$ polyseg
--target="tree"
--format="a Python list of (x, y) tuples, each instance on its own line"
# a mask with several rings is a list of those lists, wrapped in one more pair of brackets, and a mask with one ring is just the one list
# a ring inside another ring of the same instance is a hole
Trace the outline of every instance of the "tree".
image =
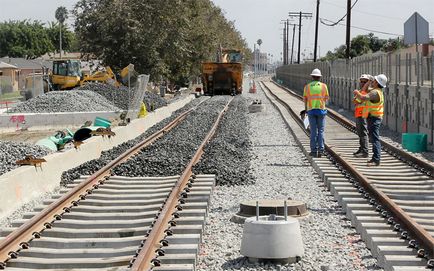
[(207, 60), (213, 60), (220, 45), (226, 48), (238, 48), (248, 53), (247, 44), (235, 28), (233, 22), (226, 20), (221, 9), (217, 7), (209, 0), (120, 0), (116, 1), (108, 0), (79, 0), (72, 12), (76, 19), (75, 28), (81, 51), (93, 55), (102, 60), (106, 64), (118, 69), (123, 67), (132, 62), (138, 72), (151, 74), (152, 80), (158, 80), (162, 77), (175, 81), (185, 81), (188, 76), (200, 74), (200, 62)]
[[(64, 24), (61, 28), (62, 36), (62, 50), (67, 51), (74, 51), (78, 50), (77, 46), (78, 47), (75, 36), (75, 33), (67, 29), (67, 28)], [(59, 28), (60, 26), (58, 22), (51, 22), (46, 29), (46, 30), (51, 41), (55, 49), (60, 43), (60, 41)]]
[(60, 57), (61, 59), (62, 51), (62, 30), (63, 24), (68, 17), (68, 13), (67, 9), (63, 6), (61, 6), (57, 8), (55, 12), (55, 17), (56, 19), (59, 23), (59, 49)]
[(21, 57), (29, 59), (34, 59), (54, 50), (54, 48), (46, 29), (42, 23), (38, 21), (31, 22), (24, 20), (26, 21), (12, 21), (0, 23), (0, 57), (8, 56), (11, 57)]

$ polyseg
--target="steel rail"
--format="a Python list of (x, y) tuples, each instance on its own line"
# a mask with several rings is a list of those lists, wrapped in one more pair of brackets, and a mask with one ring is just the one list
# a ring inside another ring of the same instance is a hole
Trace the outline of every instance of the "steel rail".
[(29, 242), (35, 238), (39, 238), (41, 234), (45, 229), (50, 228), (55, 221), (61, 219), (63, 214), (68, 213), (72, 207), (77, 205), (80, 200), (84, 200), (87, 194), (91, 194), (93, 189), (97, 188), (105, 182), (111, 175), (111, 170), (118, 165), (124, 162), (139, 152), (143, 148), (151, 144), (182, 122), (186, 117), (206, 100), (204, 100), (194, 107), (181, 114), (160, 130), (154, 133), (136, 145), (126, 151), (96, 172), (55, 201), (48, 206), (39, 213), (27, 221), (16, 230), (11, 233), (0, 242), (0, 269), (5, 266), (7, 261), (11, 258), (16, 258), (21, 249), (29, 247)]
[(168, 228), (173, 214), (176, 210), (177, 205), (182, 193), (186, 187), (192, 175), (192, 168), (200, 159), (204, 151), (204, 148), (214, 135), (223, 116), (233, 99), (233, 96), (219, 114), (214, 124), (194, 155), (186, 167), (166, 201), (163, 208), (159, 214), (158, 217), (144, 243), (133, 263), (131, 269), (135, 271), (151, 270), (153, 266), (152, 261), (156, 255), (156, 251), (160, 249), (161, 246), (160, 241), (164, 239), (166, 233), (165, 232)]
[[(351, 174), (355, 180), (359, 181), (360, 185), (381, 204), (396, 218), (395, 224), (401, 224), (419, 243), (425, 250), (424, 254), (429, 257), (434, 257), (434, 238), (422, 227), (384, 193), (371, 184), (371, 182), (350, 163), (346, 161), (331, 147), (325, 143), (325, 147), (327, 151), (333, 159), (343, 166), (347, 172)], [(290, 106), (270, 90), (263, 82), (262, 84), (278, 102), (282, 104), (289, 112), (303, 131), (309, 136), (307, 131), (304, 126), (303, 122)]]
[[(403, 150), (398, 148), (387, 142), (381, 139), (380, 140), (382, 145), (384, 149), (390, 153), (397, 155), (412, 166), (414, 165), (418, 166), (415, 168), (430, 176), (434, 176), (434, 164), (427, 162), (416, 157)], [(328, 108), (329, 116), (336, 121), (340, 123), (345, 127), (351, 131), (355, 133), (356, 132), (356, 128), (355, 124), (340, 114), (333, 110)], [(303, 100), (302, 96), (287, 88), (273, 81), (273, 83), (299, 99)]]

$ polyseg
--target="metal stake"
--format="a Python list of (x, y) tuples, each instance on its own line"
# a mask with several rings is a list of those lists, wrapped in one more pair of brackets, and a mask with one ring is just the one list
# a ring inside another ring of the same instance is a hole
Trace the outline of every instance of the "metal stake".
[(287, 202), (285, 199), (284, 204), (284, 213), (285, 221), (287, 221)]
[(260, 202), (256, 201), (256, 221), (260, 220), (259, 219), (259, 203)]

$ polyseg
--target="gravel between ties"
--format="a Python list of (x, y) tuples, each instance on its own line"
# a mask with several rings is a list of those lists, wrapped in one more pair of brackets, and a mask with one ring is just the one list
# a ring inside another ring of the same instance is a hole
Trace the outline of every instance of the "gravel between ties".
[(194, 166), (193, 170), (195, 174), (216, 174), (216, 185), (242, 185), (254, 183), (255, 180), (250, 171), (250, 161), (252, 157), (251, 152), (251, 142), (247, 132), (249, 128), (248, 109), (247, 102), (244, 96), (238, 95), (233, 101), (224, 115), (220, 124), (212, 140), (206, 146), (200, 162)]
[[(207, 220), (197, 267), (197, 271), (214, 270), (301, 270), (305, 271), (322, 270), (354, 270), (382, 270), (375, 266), (376, 261), (354, 230), (345, 216), (341, 209), (326, 190), (322, 182), (301, 151), (278, 113), (259, 89), (257, 94), (242, 94), (251, 99), (260, 98), (265, 106), (265, 112), (249, 114), (250, 126), (248, 133), (253, 143), (253, 149), (252, 170), (257, 182), (253, 185), (233, 186), (217, 186), (214, 192)], [(305, 249), (305, 255), (299, 263), (287, 265), (261, 264), (250, 264), (240, 253), (240, 249), (243, 226), (228, 221), (237, 212), (241, 201), (255, 199), (289, 199), (306, 201), (311, 216), (300, 221)]]
[(148, 147), (144, 149), (133, 158), (118, 166), (113, 171), (115, 175), (135, 177), (142, 176), (167, 176), (180, 175), (197, 150), (214, 123), (218, 115), (230, 99), (228, 96), (215, 96), (207, 101), (188, 116), (186, 120), (170, 131), (163, 137)]
[(61, 179), (61, 185), (65, 185), (71, 183), (82, 175), (91, 175), (104, 166), (124, 152), (157, 131), (161, 129), (173, 120), (178, 116), (184, 112), (195, 106), (202, 101), (206, 97), (201, 97), (193, 100), (183, 107), (173, 112), (171, 116), (156, 124), (150, 128), (144, 133), (137, 137), (133, 139), (123, 143), (109, 150), (102, 152), (100, 157), (96, 159), (91, 160), (80, 165), (67, 171), (63, 172)]
[(19, 167), (19, 165), (16, 165), (16, 161), (23, 159), (28, 155), (33, 155), (38, 158), (40, 158), (50, 153), (50, 150), (43, 147), (34, 145), (32, 144), (16, 142), (8, 141), (0, 141), (0, 175), (4, 174), (14, 169)]

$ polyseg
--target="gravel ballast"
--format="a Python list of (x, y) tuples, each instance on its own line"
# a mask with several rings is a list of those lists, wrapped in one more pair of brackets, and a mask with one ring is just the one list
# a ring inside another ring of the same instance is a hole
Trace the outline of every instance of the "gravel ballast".
[(8, 141), (0, 141), (0, 175), (4, 174), (14, 169), (19, 167), (19, 165), (16, 165), (16, 161), (23, 159), (28, 155), (33, 155), (38, 158), (40, 158), (50, 153), (50, 151), (44, 147), (38, 146), (32, 144), (16, 142)]
[(195, 153), (216, 120), (218, 115), (230, 99), (230, 97), (224, 96), (214, 96), (199, 107), (193, 112), (181, 123), (176, 127), (170, 131), (162, 138), (140, 152), (136, 156), (115, 168), (113, 171), (115, 175), (134, 177), (149, 176), (167, 176), (180, 175)]
[(74, 180), (78, 178), (82, 175), (90, 175), (92, 174), (104, 166), (124, 152), (149, 136), (161, 129), (173, 120), (178, 116), (184, 112), (192, 108), (205, 99), (208, 99), (205, 97), (201, 97), (193, 100), (183, 107), (173, 112), (171, 116), (156, 124), (150, 128), (144, 133), (134, 139), (130, 140), (119, 145), (107, 151), (102, 151), (100, 158), (91, 160), (79, 166), (64, 172), (61, 179), (61, 185), (65, 185), (70, 183)]
[(114, 105), (107, 99), (95, 92), (82, 90), (69, 90), (65, 91), (54, 91), (43, 94), (24, 102), (20, 103), (15, 107), (9, 110), (8, 113), (44, 113), (67, 112), (84, 112), (107, 111), (121, 111), (121, 109)]
[(242, 185), (249, 184), (254, 182), (254, 178), (250, 172), (251, 148), (251, 142), (248, 133), (245, 132), (249, 130), (248, 108), (246, 98), (239, 94), (233, 101), (224, 115), (220, 124), (212, 140), (207, 145), (200, 161), (194, 168), (194, 173), (199, 174), (216, 174), (216, 185)]
[[(331, 195), (326, 191), (322, 182), (301, 151), (278, 113), (265, 97), (262, 91), (258, 90), (258, 94), (242, 94), (253, 99), (260, 98), (265, 106), (265, 111), (249, 115), (251, 129), (245, 132), (250, 135), (253, 146), (252, 171), (257, 182), (253, 185), (233, 186), (217, 186), (214, 191), (203, 237), (203, 242), (199, 256), (197, 270), (301, 270), (305, 271), (318, 270), (353, 270), (382, 270), (375, 265), (376, 261), (354, 230), (350, 227), (350, 223)], [(305, 255), (299, 263), (286, 265), (262, 264), (251, 264), (240, 254), (240, 250), (243, 226), (229, 221), (239, 208), (239, 203), (244, 200), (261, 199), (287, 199), (290, 198), (306, 202), (311, 216), (300, 221), (305, 250)]]

